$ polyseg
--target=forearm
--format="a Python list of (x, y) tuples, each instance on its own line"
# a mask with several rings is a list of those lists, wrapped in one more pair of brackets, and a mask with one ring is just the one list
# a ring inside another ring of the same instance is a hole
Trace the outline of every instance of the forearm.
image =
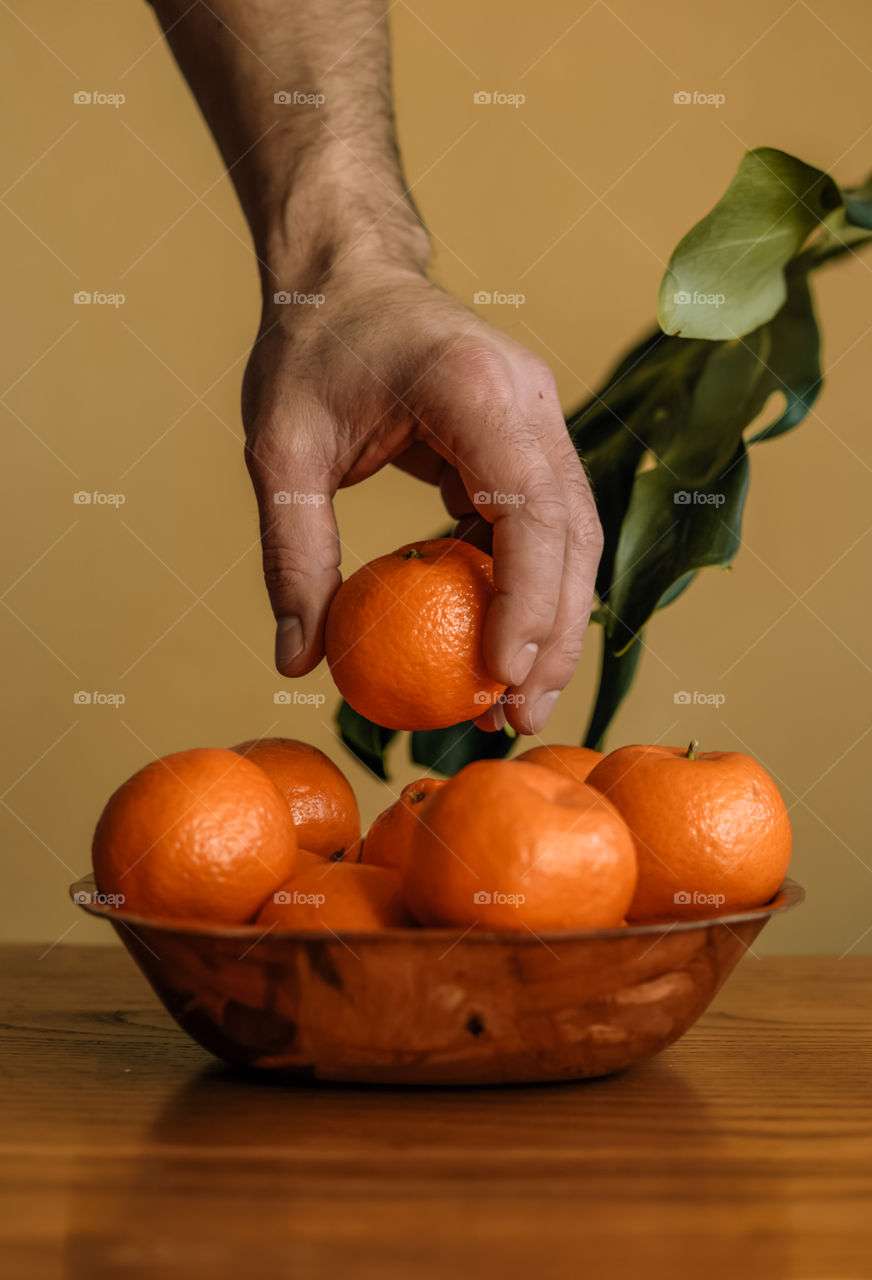
[(250, 226), (266, 293), (283, 286), (313, 287), (347, 264), (370, 263), (424, 271), (428, 255), (427, 238), (405, 186), (395, 139), (391, 101), (389, 33), (383, 0), (214, 0), (190, 8), (190, 0), (151, 0), (173, 51), (221, 151)]

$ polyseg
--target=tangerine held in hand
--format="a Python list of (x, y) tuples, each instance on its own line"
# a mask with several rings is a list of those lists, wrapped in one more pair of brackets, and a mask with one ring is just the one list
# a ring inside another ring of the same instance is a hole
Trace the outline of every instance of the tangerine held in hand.
[(493, 561), (488, 554), (459, 539), (445, 538), (408, 544), (363, 566), (342, 584), (330, 605), (325, 628), (325, 653), (336, 686), (352, 708), (375, 723), (390, 729), (424, 730), (448, 727), (478, 716), (497, 700), (507, 687), (488, 675), (481, 649), (485, 615), (496, 593), (493, 581)]
[(111, 796), (97, 824), (92, 849), (96, 882), (101, 894), (123, 895), (124, 909), (143, 915), (236, 924), (250, 922), (268, 895), (290, 876), (295, 866), (297, 838), (287, 804), (267, 775), (256, 765), (227, 749), (194, 749), (171, 754), (150, 763), (133, 775)]

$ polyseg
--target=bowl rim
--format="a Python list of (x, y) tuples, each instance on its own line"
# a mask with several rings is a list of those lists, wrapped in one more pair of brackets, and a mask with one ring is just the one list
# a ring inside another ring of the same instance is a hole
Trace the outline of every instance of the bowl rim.
[[(91, 897), (97, 889), (93, 873), (79, 878), (69, 886), (69, 894), (74, 903), (89, 914), (121, 924), (130, 929), (145, 928), (165, 933), (204, 937), (257, 940), (269, 938), (289, 942), (354, 942), (361, 947), (374, 942), (445, 941), (459, 931), (454, 927), (435, 928), (411, 926), (369, 931), (295, 930), (260, 926), (256, 924), (218, 925), (166, 918), (148, 918), (105, 903), (78, 900), (77, 895), (87, 893)], [(697, 930), (719, 925), (728, 927), (752, 921), (765, 920), (801, 904), (805, 898), (805, 889), (797, 882), (787, 876), (772, 899), (760, 906), (722, 916), (635, 924), (601, 929), (532, 931), (476, 931), (471, 927), (455, 940), (480, 945), (562, 943), (611, 938), (626, 938)]]

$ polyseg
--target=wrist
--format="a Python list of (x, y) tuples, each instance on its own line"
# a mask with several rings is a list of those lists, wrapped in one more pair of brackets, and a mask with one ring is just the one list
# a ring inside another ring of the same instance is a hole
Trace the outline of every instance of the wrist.
[(403, 190), (399, 172), (379, 175), (347, 155), (313, 157), (300, 165), (288, 190), (274, 195), (256, 238), (265, 305), (271, 302), (276, 291), (319, 292), (325, 284), (362, 273), (396, 271), (425, 275), (429, 261), (430, 247), (428, 235), (410, 198)]

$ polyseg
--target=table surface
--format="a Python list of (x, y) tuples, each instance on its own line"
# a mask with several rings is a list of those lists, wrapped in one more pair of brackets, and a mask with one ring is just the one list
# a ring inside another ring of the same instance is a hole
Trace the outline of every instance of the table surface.
[(700, 1023), (661, 1057), (609, 1078), (572, 1084), (475, 1089), (409, 1090), (312, 1084), (278, 1085), (240, 1076), (214, 1061), (175, 1027), (125, 953), (113, 948), (4, 947), (0, 1116), (3, 1191), (0, 1248), (9, 1277), (210, 1277), (335, 1277), (378, 1280), (504, 1276), (735, 1280), (865, 1280), (872, 1275), (872, 957), (746, 957)]

